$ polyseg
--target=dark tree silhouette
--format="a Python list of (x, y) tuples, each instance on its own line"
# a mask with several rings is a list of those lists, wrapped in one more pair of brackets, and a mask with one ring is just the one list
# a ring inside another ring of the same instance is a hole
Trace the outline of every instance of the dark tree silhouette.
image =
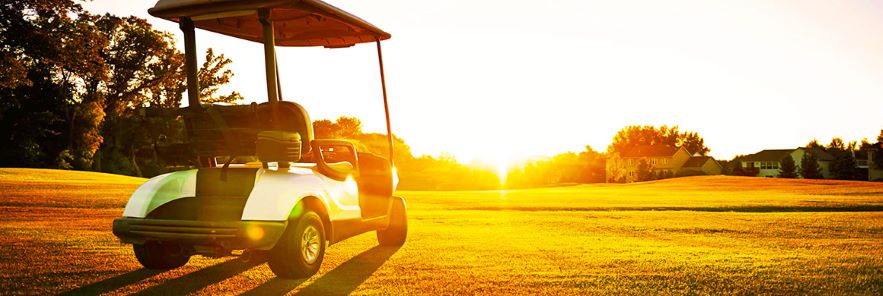
[(818, 159), (815, 155), (811, 150), (806, 150), (801, 160), (800, 171), (801, 176), (805, 179), (822, 179), (821, 169), (818, 162)]
[(778, 177), (781, 178), (798, 178), (798, 173), (797, 169), (796, 164), (793, 159), (789, 154), (781, 160), (781, 164)]

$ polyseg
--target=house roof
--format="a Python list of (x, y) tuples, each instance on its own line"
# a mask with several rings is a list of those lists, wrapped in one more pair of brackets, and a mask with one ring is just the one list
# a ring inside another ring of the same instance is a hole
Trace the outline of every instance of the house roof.
[(763, 150), (759, 152), (749, 155), (745, 156), (740, 159), (743, 161), (780, 161), (798, 149), (809, 150), (813, 152), (820, 161), (831, 161), (834, 159), (832, 155), (819, 148), (806, 148), (801, 147), (794, 149), (775, 149)]
[(868, 159), (868, 150), (855, 150), (854, 153), (854, 157), (857, 159)]
[(742, 157), (742, 161), (779, 161), (783, 159), (797, 149), (771, 149), (769, 150), (763, 150), (759, 152)]
[(708, 156), (694, 156), (687, 160), (682, 166), (682, 167), (687, 168), (698, 168), (703, 166), (707, 161), (712, 160), (713, 160), (713, 158)]
[(672, 146), (664, 145), (639, 145), (631, 148), (622, 153), (620, 157), (666, 157), (674, 155), (680, 148)]
[[(829, 153), (819, 148), (811, 148), (810, 150), (813, 152), (820, 161), (833, 161), (834, 157)], [(807, 148), (802, 148), (805, 149)]]

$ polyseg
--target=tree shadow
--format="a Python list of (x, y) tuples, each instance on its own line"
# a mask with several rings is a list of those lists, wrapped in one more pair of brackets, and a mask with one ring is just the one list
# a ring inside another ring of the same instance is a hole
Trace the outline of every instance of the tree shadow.
[(168, 280), (158, 285), (139, 291), (133, 295), (182, 295), (191, 293), (239, 274), (264, 263), (266, 260), (242, 260), (237, 258), (198, 270), (177, 278)]
[[(393, 247), (375, 246), (343, 263), (320, 277), (296, 293), (296, 295), (348, 295), (368, 278), (394, 254), (401, 248)], [(274, 278), (255, 288), (241, 295), (283, 295), (300, 286), (305, 280), (293, 280)]]
[(141, 269), (132, 271), (107, 279), (84, 286), (65, 292), (59, 295), (97, 295), (109, 292), (136, 283), (164, 272), (163, 270), (155, 270), (145, 269)]

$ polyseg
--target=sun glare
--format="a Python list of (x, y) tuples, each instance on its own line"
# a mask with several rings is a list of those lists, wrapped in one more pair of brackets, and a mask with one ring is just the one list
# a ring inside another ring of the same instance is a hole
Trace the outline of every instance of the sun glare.
[(496, 164), (497, 172), (497, 176), (499, 180), (501, 187), (505, 186), (509, 168), (508, 161), (503, 159), (499, 159)]

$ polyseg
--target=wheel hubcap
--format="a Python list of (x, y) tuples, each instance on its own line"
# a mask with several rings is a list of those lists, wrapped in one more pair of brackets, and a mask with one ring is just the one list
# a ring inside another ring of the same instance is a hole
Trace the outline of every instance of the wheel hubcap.
[(312, 264), (316, 262), (318, 258), (319, 252), (321, 245), (320, 236), (318, 230), (314, 226), (310, 225), (305, 228), (303, 233), (301, 245), (301, 249), (303, 258), (308, 264)]

